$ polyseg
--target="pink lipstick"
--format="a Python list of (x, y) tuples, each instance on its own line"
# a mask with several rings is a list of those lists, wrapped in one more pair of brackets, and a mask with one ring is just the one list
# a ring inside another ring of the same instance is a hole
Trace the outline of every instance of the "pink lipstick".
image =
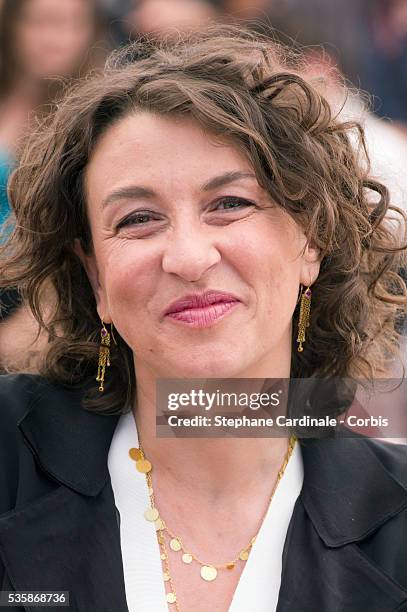
[(203, 294), (192, 294), (186, 295), (172, 303), (167, 309), (164, 314), (174, 320), (195, 327), (207, 327), (212, 325), (224, 317), (236, 307), (241, 302), (237, 297), (232, 294), (218, 291), (209, 291)]

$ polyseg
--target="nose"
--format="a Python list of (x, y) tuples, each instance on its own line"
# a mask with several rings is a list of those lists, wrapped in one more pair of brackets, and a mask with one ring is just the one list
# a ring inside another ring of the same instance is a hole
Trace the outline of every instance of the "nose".
[(187, 281), (191, 282), (200, 280), (213, 267), (220, 261), (221, 257), (219, 250), (215, 246), (211, 237), (201, 226), (195, 227), (191, 227), (191, 225), (185, 225), (169, 237), (162, 259), (162, 267), (165, 272), (175, 274)]

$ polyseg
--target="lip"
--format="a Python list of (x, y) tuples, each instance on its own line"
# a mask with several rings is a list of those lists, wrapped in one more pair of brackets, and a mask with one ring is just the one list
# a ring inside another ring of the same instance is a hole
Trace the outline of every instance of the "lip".
[(174, 320), (196, 327), (206, 327), (213, 324), (232, 310), (237, 305), (242, 302), (233, 294), (220, 291), (211, 290), (201, 294), (188, 294), (171, 303), (165, 311), (164, 316), (167, 316)]
[(204, 308), (216, 303), (235, 302), (240, 302), (240, 300), (233, 294), (221, 291), (211, 290), (201, 294), (188, 294), (173, 302), (168, 306), (164, 313), (166, 315), (176, 313), (185, 310)]

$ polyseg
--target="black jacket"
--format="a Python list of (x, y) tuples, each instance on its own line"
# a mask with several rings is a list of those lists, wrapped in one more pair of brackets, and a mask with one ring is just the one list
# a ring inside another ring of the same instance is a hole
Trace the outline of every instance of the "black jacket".
[[(0, 376), (0, 587), (4, 590), (39, 590), (70, 591), (70, 607), (56, 610), (68, 609), (77, 612), (127, 612), (120, 542), (120, 519), (115, 503), (107, 466), (107, 457), (118, 416), (97, 415), (80, 408), (81, 392), (63, 390), (33, 375)], [(364, 438), (300, 439), (304, 468), (304, 483), (290, 522), (284, 548), (282, 576), (277, 612), (407, 612), (407, 447)], [(9, 608), (15, 611), (55, 610), (48, 607)]]

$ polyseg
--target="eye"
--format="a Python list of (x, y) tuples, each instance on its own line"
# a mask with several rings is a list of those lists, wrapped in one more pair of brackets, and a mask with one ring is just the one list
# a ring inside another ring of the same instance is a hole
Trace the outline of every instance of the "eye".
[(256, 205), (247, 199), (235, 197), (224, 197), (219, 200), (215, 209), (215, 211), (220, 210), (234, 210), (246, 207), (252, 207)]
[(127, 226), (134, 225), (146, 225), (149, 221), (153, 220), (157, 220), (156, 215), (149, 211), (139, 211), (141, 212), (133, 213), (126, 217), (119, 222), (116, 227), (117, 230)]

